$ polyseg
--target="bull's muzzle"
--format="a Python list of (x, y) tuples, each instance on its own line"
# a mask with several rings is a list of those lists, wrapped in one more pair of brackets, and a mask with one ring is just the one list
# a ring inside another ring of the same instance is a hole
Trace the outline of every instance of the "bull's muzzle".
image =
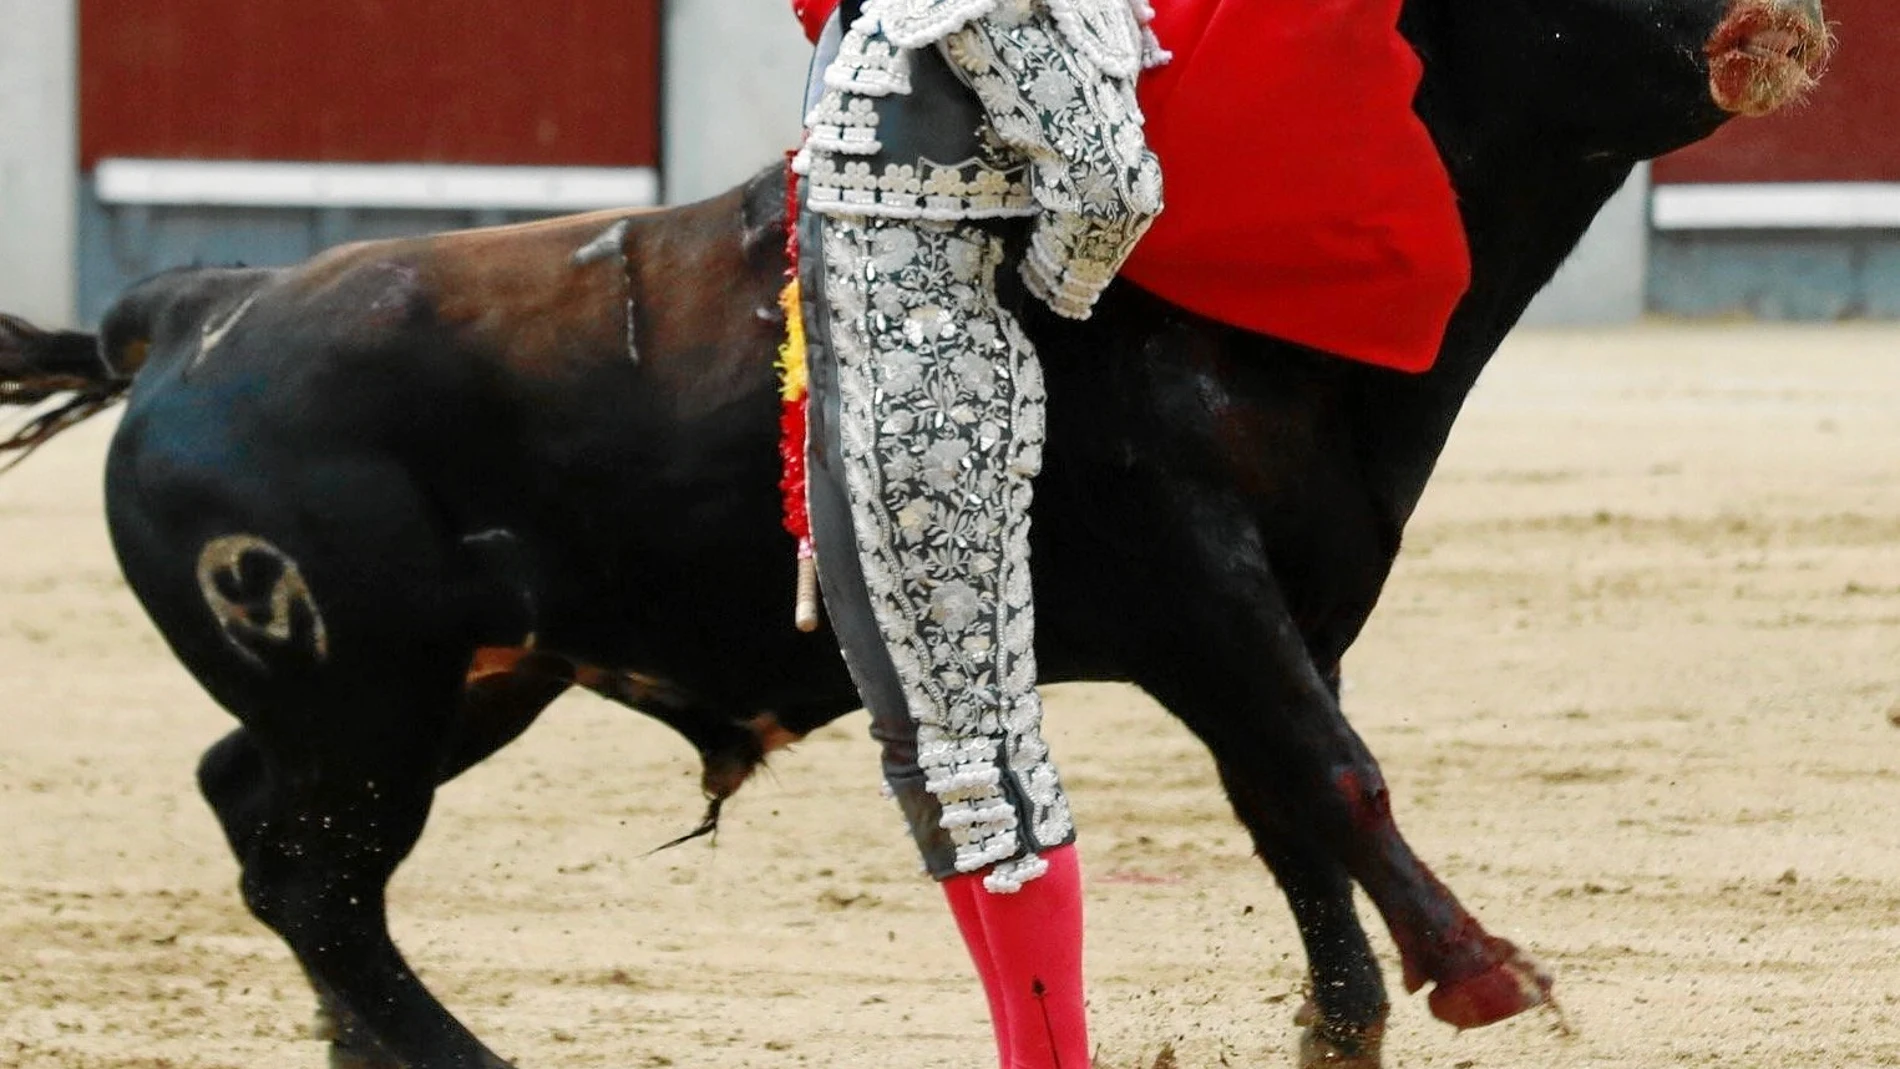
[(1802, 97), (1816, 82), (1832, 45), (1819, 0), (1734, 0), (1706, 46), (1713, 100), (1724, 110), (1744, 116), (1763, 116)]

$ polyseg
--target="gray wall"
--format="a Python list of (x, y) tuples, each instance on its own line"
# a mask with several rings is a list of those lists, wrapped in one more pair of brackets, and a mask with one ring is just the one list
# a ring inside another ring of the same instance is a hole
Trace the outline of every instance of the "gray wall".
[(709, 196), (735, 185), (797, 145), (800, 136), (802, 92), (810, 51), (787, 0), (667, 0), (664, 12), (662, 118), (663, 196), (668, 203), (681, 203)]
[(0, 0), (0, 309), (20, 314), (43, 325), (70, 326), (75, 322), (74, 252), (76, 237), (76, 16), (74, 0)]

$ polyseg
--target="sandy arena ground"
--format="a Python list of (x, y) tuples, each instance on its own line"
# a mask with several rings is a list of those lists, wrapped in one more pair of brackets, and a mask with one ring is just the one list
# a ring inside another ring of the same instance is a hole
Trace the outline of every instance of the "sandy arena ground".
[[(1647, 327), (1626, 332), (1526, 334), (1506, 347), (1463, 419), (1373, 624), (1347, 662), (1348, 711), (1384, 764), (1408, 838), (1488, 924), (1554, 967), (1571, 1032), (1543, 1013), (1459, 1035), (1396, 990), (1388, 1067), (1722, 1066), (1726, 1069), (1900, 1065), (1900, 514), (1900, 328)], [(441, 792), (431, 827), (395, 884), (396, 935), (432, 985), (491, 1045), (527, 1069), (598, 1067), (972, 1067), (990, 1064), (984, 1013), (949, 924), (877, 787), (861, 713), (811, 738), (738, 798), (718, 844), (641, 856), (698, 818), (693, 757), (670, 733), (595, 699), (567, 698), (517, 745)], [(59, 1069), (322, 1065), (323, 1048), (308, 1039), (311, 1001), (286, 950), (241, 908), (231, 860), (191, 781), (196, 754), (229, 724), (171, 660), (118, 578), (99, 516), (104, 424), (75, 433), (0, 481), (0, 670), (8, 695), (0, 743), (0, 1066)], [(1051, 729), (1078, 807), (1091, 879), (1090, 960), (1099, 1068), (1136, 1069), (1171, 1045), (1181, 1067), (1292, 1066), (1304, 963), (1280, 897), (1227, 812), (1200, 747), (1136, 691), (1076, 685), (1051, 692)]]

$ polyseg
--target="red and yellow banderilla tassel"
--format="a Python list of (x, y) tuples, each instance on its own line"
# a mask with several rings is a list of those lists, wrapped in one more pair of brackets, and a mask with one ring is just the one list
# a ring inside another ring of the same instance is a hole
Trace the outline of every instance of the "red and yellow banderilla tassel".
[(807, 499), (807, 473), (806, 469), (808, 384), (807, 357), (798, 268), (797, 210), (797, 178), (788, 165), (786, 199), (786, 254), (788, 279), (778, 298), (786, 322), (785, 337), (779, 347), (776, 365), (779, 375), (781, 406), (779, 443), (783, 525), (797, 542), (797, 576), (794, 624), (802, 632), (815, 631), (818, 625), (818, 586)]

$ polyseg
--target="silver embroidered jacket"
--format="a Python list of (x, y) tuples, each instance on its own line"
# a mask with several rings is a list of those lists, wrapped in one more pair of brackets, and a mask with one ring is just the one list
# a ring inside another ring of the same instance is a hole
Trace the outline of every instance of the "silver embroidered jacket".
[[(1035, 221), (1021, 272), (1030, 291), (1067, 317), (1084, 318), (1161, 208), (1161, 174), (1142, 134), (1134, 80), (1142, 69), (1167, 60), (1145, 25), (1151, 12), (1142, 0), (866, 0), (859, 18), (846, 30), (806, 119), (807, 140), (794, 165), (807, 179), (807, 209), (819, 214), (938, 220), (1033, 217)], [(956, 102), (972, 103), (967, 119), (958, 119)]]

